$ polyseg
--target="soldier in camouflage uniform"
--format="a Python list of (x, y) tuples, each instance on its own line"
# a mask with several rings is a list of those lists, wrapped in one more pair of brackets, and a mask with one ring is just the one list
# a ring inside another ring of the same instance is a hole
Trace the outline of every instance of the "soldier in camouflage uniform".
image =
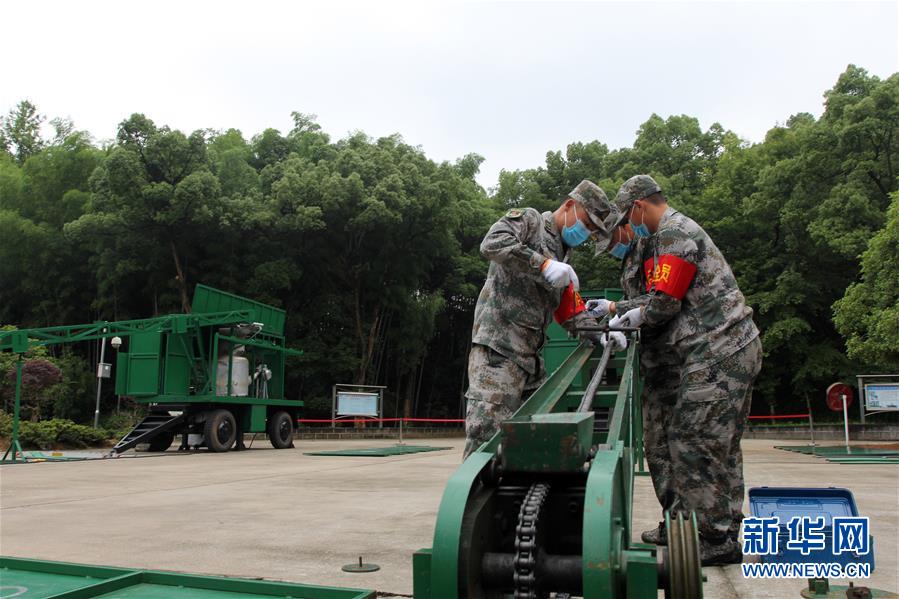
[[(586, 179), (576, 187), (556, 211), (540, 213), (532, 208), (512, 209), (491, 227), (480, 246), (481, 254), (490, 261), (489, 272), (476, 304), (468, 369), (465, 458), (493, 436), (501, 423), (515, 412), (529, 393), (540, 385), (545, 375), (541, 351), (547, 328), (562, 303), (563, 293), (567, 297), (579, 288), (577, 276), (567, 262), (570, 249), (592, 237), (599, 243), (607, 244), (608, 231), (606, 221), (612, 214), (611, 204), (601, 189)], [(584, 311), (560, 323), (568, 329), (587, 318)]]
[[(642, 408), (644, 443), (644, 454), (649, 468), (654, 489), (663, 511), (674, 507), (674, 490), (672, 486), (671, 461), (668, 446), (667, 424), (671, 422), (680, 384), (677, 376), (672, 376), (672, 372), (678, 372), (680, 365), (679, 357), (663, 345), (657, 342), (660, 330), (656, 329), (642, 330), (640, 358), (642, 389)], [(613, 308), (622, 313), (647, 304), (650, 298), (646, 291), (643, 270), (643, 254), (648, 240), (636, 237), (627, 222), (613, 228), (610, 242), (607, 250), (622, 261), (620, 284), (623, 294), (623, 299), (616, 302), (605, 302), (601, 300), (589, 300), (586, 305), (591, 316), (602, 319)], [(648, 533), (644, 533), (643, 540), (648, 543), (665, 544), (665, 538), (659, 536), (659, 531), (665, 532), (663, 526)]]
[(641, 281), (646, 297), (610, 305), (609, 310), (618, 314), (618, 322), (642, 327), (646, 349), (654, 348), (676, 357), (678, 365), (660, 368), (657, 381), (650, 381), (650, 385), (668, 386), (664, 396), (677, 384), (676, 403), (648, 407), (647, 421), (650, 441), (646, 449), (661, 461), (666, 444), (671, 465), (659, 487), (671, 494), (671, 510), (696, 511), (699, 526), (701, 557), (704, 565), (736, 563), (742, 559), (736, 535), (741, 523), (744, 488), (740, 442), (750, 408), (752, 386), (761, 367), (762, 347), (752, 314), (723, 255), (703, 229), (692, 220), (668, 206), (657, 183), (649, 176), (639, 175), (626, 181), (614, 201), (621, 217), (643, 241)]

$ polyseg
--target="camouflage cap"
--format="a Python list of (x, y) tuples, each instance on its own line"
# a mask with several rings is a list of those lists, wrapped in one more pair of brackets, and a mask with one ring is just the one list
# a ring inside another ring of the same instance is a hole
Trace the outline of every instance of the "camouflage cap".
[(635, 201), (643, 199), (655, 193), (661, 192), (661, 188), (653, 178), (648, 175), (636, 175), (625, 181), (620, 188), (617, 194), (614, 202), (615, 208), (620, 215), (619, 221), (616, 224), (622, 224)]
[(612, 240), (612, 235), (616, 226), (621, 220), (619, 212), (613, 206), (604, 220), (604, 225), (596, 231), (593, 237), (595, 244), (595, 255), (599, 255), (608, 250)]
[(605, 220), (612, 208), (611, 202), (608, 199), (604, 191), (591, 181), (587, 180), (582, 180), (567, 196), (579, 203), (584, 209), (595, 226), (605, 228)]
[(584, 209), (591, 221), (597, 228), (593, 235), (596, 245), (597, 253), (605, 250), (611, 238), (611, 230), (617, 220), (617, 213), (603, 190), (593, 182), (585, 179), (578, 184), (567, 196), (579, 203)]

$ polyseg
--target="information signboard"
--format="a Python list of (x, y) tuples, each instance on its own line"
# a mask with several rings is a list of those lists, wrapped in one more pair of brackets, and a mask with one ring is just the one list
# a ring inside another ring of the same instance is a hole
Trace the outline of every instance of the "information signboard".
[(378, 417), (379, 399), (379, 393), (354, 392), (346, 391), (338, 391), (336, 411), (337, 416), (357, 416)]
[(899, 383), (874, 383), (865, 385), (865, 406), (868, 411), (899, 410)]

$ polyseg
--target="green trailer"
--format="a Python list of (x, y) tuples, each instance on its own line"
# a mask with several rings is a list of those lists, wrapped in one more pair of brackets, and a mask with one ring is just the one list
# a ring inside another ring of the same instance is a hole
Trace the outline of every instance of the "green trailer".
[(303, 401), (287, 399), (284, 387), (285, 359), (303, 353), (286, 347), (284, 333), (286, 314), (282, 309), (202, 285), (197, 285), (190, 314), (174, 314), (147, 319), (28, 329), (0, 332), (0, 351), (19, 353), (13, 441), (10, 452), (14, 462), (21, 449), (18, 445), (17, 431), (21, 373), (24, 354), (32, 347), (108, 339), (116, 351), (115, 390), (118, 395), (131, 397), (148, 407), (148, 416), (116, 444), (111, 453), (119, 454), (140, 444), (148, 444), (151, 451), (163, 451), (169, 448), (178, 434), (182, 435), (181, 449), (204, 447), (216, 452), (243, 447), (243, 433), (266, 433), (275, 448), (291, 447), (295, 422), (303, 405)]
[(372, 599), (377, 596), (374, 591), (239, 578), (204, 576), (169, 572), (97, 566), (6, 557), (0, 557), (0, 596), (4, 599), (66, 599), (111, 598), (146, 599), (227, 599), (272, 597), (298, 599)]

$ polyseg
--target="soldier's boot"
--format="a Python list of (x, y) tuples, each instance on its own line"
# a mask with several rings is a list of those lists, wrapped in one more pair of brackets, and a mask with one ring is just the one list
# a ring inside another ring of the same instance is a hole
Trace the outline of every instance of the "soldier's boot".
[(645, 543), (663, 546), (667, 546), (667, 533), (664, 522), (662, 520), (655, 528), (645, 531), (641, 535), (641, 540)]
[(719, 539), (707, 539), (700, 535), (699, 542), (701, 566), (721, 566), (731, 564), (738, 564), (742, 562), (743, 554), (739, 543), (729, 535)]

